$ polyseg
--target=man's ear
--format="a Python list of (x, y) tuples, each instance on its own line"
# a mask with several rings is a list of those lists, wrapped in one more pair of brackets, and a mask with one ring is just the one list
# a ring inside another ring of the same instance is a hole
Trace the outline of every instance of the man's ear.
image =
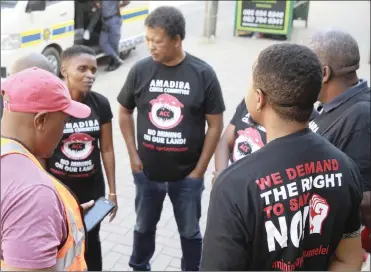
[(323, 83), (328, 83), (329, 79), (330, 81), (331, 75), (331, 70), (329, 66), (323, 66)]
[(265, 105), (266, 104), (266, 100), (264, 92), (260, 89), (256, 89), (255, 91), (256, 95), (256, 103), (257, 101), (256, 108), (257, 106), (256, 111), (260, 112)]
[(45, 130), (46, 124), (48, 120), (49, 114), (46, 112), (40, 112), (42, 113), (37, 113), (34, 118), (34, 125), (37, 130), (41, 132), (44, 132)]
[(62, 77), (66, 79), (67, 77), (66, 69), (64, 65), (62, 64), (60, 69), (61, 75), (64, 76)]
[(173, 39), (174, 43), (174, 45), (177, 49), (178, 48), (181, 46), (182, 41), (180, 35), (175, 35), (177, 36)]

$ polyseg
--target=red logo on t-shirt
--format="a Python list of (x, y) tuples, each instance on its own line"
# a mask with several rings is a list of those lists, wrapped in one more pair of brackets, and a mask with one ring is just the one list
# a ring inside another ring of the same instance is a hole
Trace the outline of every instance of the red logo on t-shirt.
[(149, 119), (151, 120), (152, 124), (161, 129), (170, 129), (175, 127), (182, 121), (183, 117), (181, 108), (185, 107), (177, 98), (168, 94), (160, 94), (157, 98), (150, 101), (152, 108), (149, 114)]
[(95, 139), (89, 135), (84, 133), (76, 133), (72, 134), (66, 139), (62, 141), (63, 143), (61, 150), (65, 156), (72, 160), (83, 160), (87, 158), (93, 151), (94, 149), (93, 142)]
[(236, 161), (256, 151), (262, 147), (264, 146), (261, 136), (257, 129), (252, 127), (249, 127), (244, 130), (240, 130), (236, 133), (238, 133), (238, 137), (235, 141), (234, 147), (233, 150), (233, 160)]

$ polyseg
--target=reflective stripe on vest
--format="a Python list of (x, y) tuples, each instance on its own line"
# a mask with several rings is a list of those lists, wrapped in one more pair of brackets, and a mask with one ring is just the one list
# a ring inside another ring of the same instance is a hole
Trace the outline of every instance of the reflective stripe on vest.
[[(68, 227), (68, 235), (62, 248), (58, 251), (57, 255), (56, 270), (61, 271), (83, 271), (87, 270), (86, 263), (84, 258), (85, 248), (85, 233), (82, 216), (80, 213), (80, 208), (75, 199), (64, 185), (61, 184), (58, 180), (48, 173), (49, 176), (53, 183), (64, 206), (66, 219)], [(15, 141), (1, 137), (1, 157), (10, 154), (21, 154), (32, 160), (37, 166), (47, 173), (36, 158), (20, 144)], [(1, 267), (5, 268), (5, 263), (2, 260)]]
[(72, 233), (71, 234), (73, 238), (75, 245), (67, 251), (67, 252), (63, 258), (57, 258), (56, 270), (59, 271), (63, 271), (67, 269), (72, 265), (75, 260), (75, 257), (80, 256), (83, 250), (84, 243), (85, 239), (84, 229), (81, 229), (83, 230), (77, 228), (77, 224), (74, 217), (69, 209), (66, 209), (67, 211), (70, 222), (71, 227), (70, 229)]
[[(8, 139), (1, 138), (1, 157), (2, 157), (8, 154), (15, 153), (19, 153), (28, 157), (28, 152), (24, 148), (17, 144), (16, 144), (12, 141), (6, 140)], [(30, 159), (32, 159), (31, 157)]]

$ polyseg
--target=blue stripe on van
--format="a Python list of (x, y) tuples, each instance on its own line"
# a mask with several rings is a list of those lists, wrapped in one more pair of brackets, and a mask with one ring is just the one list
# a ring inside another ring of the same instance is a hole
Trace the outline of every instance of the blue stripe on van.
[(35, 34), (24, 36), (21, 38), (22, 43), (26, 43), (36, 41), (41, 39), (41, 33), (37, 33)]
[(131, 18), (139, 16), (148, 14), (149, 12), (147, 8), (146, 10), (144, 10), (128, 14), (125, 14), (121, 16), (123, 20), (131, 19)]
[(62, 28), (53, 29), (52, 34), (53, 35), (58, 35), (62, 34), (66, 32), (66, 28), (68, 27), (60, 27)]

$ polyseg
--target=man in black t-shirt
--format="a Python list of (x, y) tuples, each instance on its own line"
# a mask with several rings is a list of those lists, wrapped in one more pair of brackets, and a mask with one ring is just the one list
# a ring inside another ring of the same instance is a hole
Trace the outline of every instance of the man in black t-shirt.
[(367, 81), (358, 78), (356, 70), (359, 68), (360, 56), (358, 45), (354, 38), (348, 34), (338, 30), (327, 29), (314, 34), (311, 43), (311, 48), (317, 53), (323, 66), (323, 86), (319, 95), (318, 99), (322, 104), (322, 110), (320, 115), (310, 123), (310, 129), (324, 137), (354, 160), (363, 178), (363, 201), (361, 205), (363, 223), (371, 229), (371, 138), (370, 115), (370, 90)]
[(267, 143), (263, 148), (236, 162), (219, 175), (212, 190), (208, 215), (201, 265), (201, 270), (243, 271), (248, 270), (279, 270), (283, 271), (304, 270), (360, 270), (362, 262), (362, 252), (360, 234), (361, 225), (359, 207), (362, 197), (362, 178), (352, 160), (322, 137), (312, 132), (308, 127), (308, 122), (322, 84), (322, 70), (320, 62), (314, 52), (302, 45), (283, 43), (270, 46), (261, 52), (253, 69), (252, 85), (245, 100), (249, 112), (255, 121), (266, 129)]
[[(132, 67), (122, 90), (118, 96), (118, 101), (121, 105), (119, 117), (120, 125), (128, 150), (136, 189), (136, 197), (135, 202), (137, 218), (134, 233), (133, 253), (128, 264), (135, 270), (150, 270), (149, 262), (155, 250), (155, 238), (156, 226), (160, 218), (164, 199), (167, 192), (172, 202), (175, 217), (180, 235), (183, 255), (181, 265), (183, 270), (190, 271), (199, 270), (202, 246), (202, 239), (199, 226), (199, 221), (201, 214), (201, 195), (204, 188), (203, 177), (221, 134), (223, 123), (223, 113), (225, 109), (220, 85), (213, 69), (205, 62), (183, 51), (182, 42), (185, 36), (185, 20), (180, 11), (172, 7), (159, 7), (146, 18), (146, 40), (151, 56), (140, 61)], [(134, 136), (134, 124), (132, 114), (137, 107), (137, 149)], [(209, 127), (205, 136), (205, 127), (206, 122)]]

